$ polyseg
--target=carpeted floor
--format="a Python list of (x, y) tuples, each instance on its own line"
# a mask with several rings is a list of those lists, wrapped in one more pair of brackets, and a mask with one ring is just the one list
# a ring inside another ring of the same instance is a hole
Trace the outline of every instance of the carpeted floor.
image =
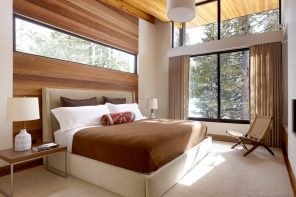
[[(254, 197), (292, 197), (293, 193), (288, 176), (282, 153), (280, 149), (273, 149), (275, 153), (275, 158), (262, 148), (260, 148), (246, 157), (242, 156), (244, 150), (230, 150), (232, 143), (220, 142), (214, 142), (213, 146), (207, 157), (203, 160), (172, 188), (163, 196), (168, 197), (193, 196), (206, 197), (216, 196), (223, 197), (237, 197), (241, 196)], [(89, 196), (112, 197), (118, 196), (105, 190), (75, 178), (71, 177), (64, 179), (44, 170), (41, 166), (36, 168), (20, 172), (15, 174), (15, 196), (25, 197), (28, 196), (48, 196), (52, 197), (63, 196)], [(9, 176), (0, 178), (0, 187), (8, 191), (9, 183)]]

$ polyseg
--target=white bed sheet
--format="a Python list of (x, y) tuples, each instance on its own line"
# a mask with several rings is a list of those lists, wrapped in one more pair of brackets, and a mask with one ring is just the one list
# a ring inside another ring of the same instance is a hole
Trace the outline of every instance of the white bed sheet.
[(55, 142), (56, 143), (60, 145), (67, 146), (67, 148), (68, 152), (72, 152), (72, 148), (73, 138), (74, 134), (79, 131), (86, 128), (97, 127), (103, 127), (103, 125), (100, 125), (96, 126), (82, 127), (69, 130), (62, 132), (60, 129), (54, 132)]

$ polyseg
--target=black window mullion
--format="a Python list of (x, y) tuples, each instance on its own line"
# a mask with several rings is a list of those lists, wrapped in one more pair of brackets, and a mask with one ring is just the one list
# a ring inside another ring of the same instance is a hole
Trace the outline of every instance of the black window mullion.
[[(217, 83), (218, 101), (218, 106), (217, 117), (218, 121), (221, 121), (221, 86), (220, 69), (220, 53), (217, 53)], [(220, 40), (221, 38), (221, 0), (218, 0), (217, 3), (218, 4), (217, 7), (217, 36), (218, 38), (216, 39)]]
[(16, 51), (16, 30), (15, 25), (16, 21), (16, 17), (17, 16), (13, 15), (13, 51)]
[(134, 73), (137, 74), (138, 72), (138, 56), (136, 55), (134, 55), (135, 60), (134, 58), (135, 61), (134, 62)]
[(283, 1), (279, 0), (279, 23), (281, 26), (282, 22), (282, 15), (281, 17), (282, 11), (282, 2)]
[(217, 90), (218, 96), (217, 94), (218, 104), (217, 118), (220, 122), (221, 118), (220, 116), (221, 114), (221, 88), (220, 81), (221, 83), (220, 74), (220, 53), (218, 53), (217, 56)]
[(174, 45), (174, 36), (175, 38), (174, 33), (174, 28), (175, 30), (174, 26), (174, 22), (173, 21), (171, 22), (172, 26), (172, 38), (171, 36), (172, 42), (172, 48), (176, 47)]
[(180, 46), (184, 46), (185, 44), (186, 37), (185, 39), (186, 35), (186, 23), (182, 23), (182, 27), (180, 33)]
[(219, 41), (221, 38), (221, 0), (218, 0), (217, 3), (218, 4), (217, 7), (217, 20), (218, 28), (217, 26), (218, 32), (217, 36)]

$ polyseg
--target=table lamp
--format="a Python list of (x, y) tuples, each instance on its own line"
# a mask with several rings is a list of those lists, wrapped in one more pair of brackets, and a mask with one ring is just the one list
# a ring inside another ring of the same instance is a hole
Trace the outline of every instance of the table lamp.
[(19, 134), (15, 136), (14, 145), (15, 151), (25, 151), (31, 149), (32, 143), (31, 134), (27, 133), (26, 126), (26, 121), (39, 119), (40, 118), (39, 109), (39, 105), (38, 98), (36, 97), (21, 97), (19, 98), (8, 98), (7, 101), (7, 116), (8, 120), (13, 121), (22, 121), (24, 122), (23, 129), (20, 130)]
[(158, 109), (158, 103), (157, 98), (151, 98), (149, 101), (149, 108), (151, 109), (151, 113), (149, 117), (151, 119), (155, 118), (154, 111), (154, 110)]

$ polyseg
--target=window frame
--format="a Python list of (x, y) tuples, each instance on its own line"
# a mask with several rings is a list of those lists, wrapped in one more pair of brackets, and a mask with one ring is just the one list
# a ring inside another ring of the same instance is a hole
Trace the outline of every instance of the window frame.
[[(23, 53), (36, 56), (48, 58), (56, 60), (63, 61), (80, 64), (99, 68), (104, 69), (126, 73), (137, 74), (138, 55), (125, 50), (108, 45), (86, 37), (81, 36), (83, 35), (78, 35), (68, 31), (43, 23), (36, 20), (31, 19), (21, 15), (15, 14), (13, 14), (13, 52)], [(134, 72), (130, 72), (117, 70), (98, 66), (87, 64), (71, 61), (64, 60), (51, 57), (48, 57), (40, 55), (32, 54), (24, 52), (18, 51), (16, 49), (16, 26), (15, 28), (16, 23), (16, 19), (20, 19), (30, 23), (34, 24), (47, 28), (51, 30), (57, 31), (61, 33), (75, 37), (93, 43), (100, 45), (126, 53), (131, 55), (134, 56), (135, 61), (134, 62)]]
[[(215, 2), (217, 2), (217, 40), (221, 40), (221, 0), (209, 0), (205, 1), (198, 3), (195, 4), (196, 7), (199, 6), (210, 3)], [(179, 41), (180, 41), (179, 45), (181, 45), (178, 47), (187, 46), (183, 44), (185, 43), (184, 42), (185, 36), (184, 37), (186, 30), (186, 23), (182, 23), (182, 29), (181, 29)], [(279, 2), (279, 25), (283, 24), (282, 23), (282, 0), (278, 0)], [(174, 23), (175, 22), (171, 21), (172, 29), (172, 48), (174, 48), (177, 46), (174, 46), (174, 32), (175, 30)], [(181, 42), (181, 38), (183, 39)]]
[[(188, 57), (190, 58), (202, 56), (213, 55), (217, 55), (217, 105), (218, 109), (217, 110), (217, 118), (204, 118), (188, 117), (189, 120), (203, 121), (212, 122), (228, 123), (245, 124), (250, 124), (250, 120), (243, 120), (225, 119), (221, 119), (221, 92), (220, 67), (221, 69), (220, 62), (220, 55), (223, 54), (237, 52), (248, 51), (251, 49), (247, 48), (240, 48), (238, 49), (230, 50), (214, 52), (201, 54), (191, 55)], [(250, 79), (249, 81), (249, 103), (250, 101), (251, 96), (250, 93)], [(250, 59), (250, 55), (249, 58), (249, 80), (250, 78)], [(251, 110), (249, 107), (249, 112), (251, 115)], [(190, 72), (190, 69), (188, 69), (189, 71), (187, 72)]]

